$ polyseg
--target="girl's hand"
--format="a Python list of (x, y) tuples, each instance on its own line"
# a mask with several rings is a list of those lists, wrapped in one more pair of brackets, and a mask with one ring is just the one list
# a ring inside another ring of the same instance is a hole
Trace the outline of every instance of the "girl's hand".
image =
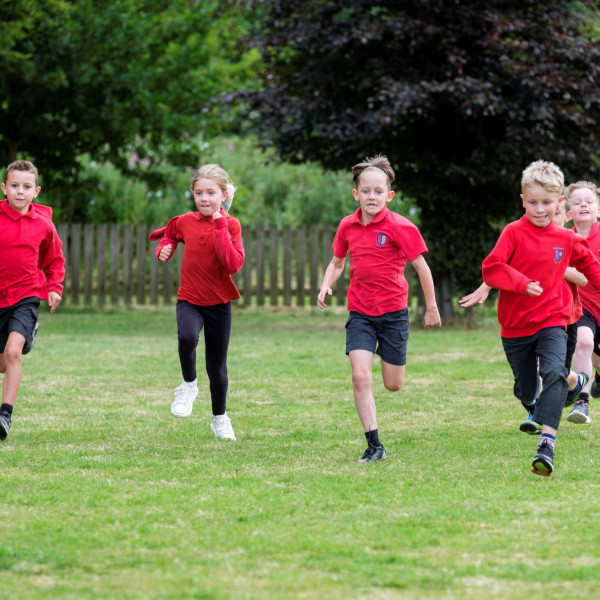
[(161, 250), (159, 254), (158, 259), (159, 261), (164, 262), (168, 261), (171, 257), (173, 253), (173, 246), (170, 244), (166, 244)]
[(220, 218), (223, 218), (220, 212), (221, 211), (216, 211), (212, 216), (213, 220), (215, 221)]
[(62, 299), (61, 295), (54, 291), (50, 291), (48, 294), (48, 304), (50, 308), (50, 312), (53, 313), (59, 305)]

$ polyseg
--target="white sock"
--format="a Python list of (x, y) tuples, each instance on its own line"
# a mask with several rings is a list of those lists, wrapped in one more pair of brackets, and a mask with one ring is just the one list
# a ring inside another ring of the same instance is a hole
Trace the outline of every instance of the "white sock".
[(189, 382), (183, 381), (182, 386), (187, 389), (193, 389), (197, 388), (197, 379), (193, 380), (195, 381)]

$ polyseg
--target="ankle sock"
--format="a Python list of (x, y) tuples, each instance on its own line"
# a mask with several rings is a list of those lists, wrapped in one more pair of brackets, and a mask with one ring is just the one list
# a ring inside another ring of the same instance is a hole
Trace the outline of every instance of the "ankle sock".
[(196, 379), (190, 382), (186, 382), (185, 379), (182, 384), (184, 388), (189, 389), (193, 389), (197, 388), (197, 377)]
[(581, 392), (578, 399), (578, 402), (589, 403), (589, 393), (583, 392)]
[(555, 436), (551, 435), (552, 434), (543, 433), (541, 436), (541, 441), (542, 443), (545, 439), (554, 449), (555, 441)]
[(11, 417), (12, 415), (13, 410), (13, 406), (5, 403), (4, 403), (0, 405), (0, 414), (4, 414), (6, 416)]
[(378, 434), (378, 429), (375, 429), (368, 432), (365, 432), (365, 436), (367, 440), (369, 446), (376, 447), (380, 446), (382, 445), (379, 439)]

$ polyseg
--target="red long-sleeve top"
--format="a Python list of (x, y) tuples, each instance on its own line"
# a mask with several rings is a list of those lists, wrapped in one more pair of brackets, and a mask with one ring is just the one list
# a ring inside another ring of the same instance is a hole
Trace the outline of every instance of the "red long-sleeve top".
[[(537, 227), (524, 217), (506, 226), (492, 251), (484, 261), (482, 267), (484, 281), (491, 287), (499, 289), (498, 314), (502, 336), (509, 338), (533, 335), (543, 328), (555, 326), (566, 327), (572, 315), (572, 296), (564, 294), (566, 289), (563, 279), (567, 266), (573, 266), (587, 277), (589, 285), (600, 291), (600, 264), (591, 251), (586, 240), (571, 231), (551, 224), (546, 227)], [(538, 281), (544, 292), (539, 296), (530, 296), (525, 292), (530, 281)]]
[(245, 256), (241, 235), (241, 226), (239, 220), (221, 211), (223, 218), (215, 220), (211, 217), (205, 217), (197, 212), (185, 214), (171, 219), (165, 228), (155, 231), (149, 237), (150, 241), (162, 238), (156, 250), (157, 257), (164, 246), (171, 244), (174, 250), (179, 242), (185, 243), (181, 273), (181, 282), (178, 292), (177, 298), (199, 306), (210, 306), (223, 303), (239, 298), (240, 294), (231, 277), (242, 267)]
[(5, 308), (13, 305), (25, 298), (37, 297), (41, 300), (47, 299), (50, 290), (62, 295), (65, 272), (65, 259), (62, 253), (62, 244), (52, 220), (52, 211), (50, 207), (32, 203), (28, 212), (23, 214), (13, 209), (5, 198), (0, 203), (0, 243), (2, 247), (0, 254), (0, 307)]
[[(580, 297), (583, 308), (589, 312), (594, 318), (599, 325), (600, 323), (600, 291), (586, 285), (580, 289)], [(600, 260), (600, 223), (597, 222), (593, 224), (590, 232), (586, 239), (591, 250), (597, 260)], [(573, 227), (573, 231), (577, 232), (576, 227)]]

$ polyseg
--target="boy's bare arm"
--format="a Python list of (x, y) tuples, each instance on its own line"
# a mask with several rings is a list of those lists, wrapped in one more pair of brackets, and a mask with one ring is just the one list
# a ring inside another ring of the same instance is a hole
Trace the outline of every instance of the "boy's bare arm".
[(332, 291), (331, 286), (338, 280), (344, 268), (345, 258), (339, 258), (334, 256), (328, 266), (324, 275), (322, 284), (318, 295), (317, 304), (319, 308), (323, 309), (328, 305), (324, 302), (327, 295), (332, 296)]
[(425, 325), (426, 328), (430, 327), (441, 326), (441, 320), (437, 306), (435, 296), (435, 291), (434, 284), (430, 269), (422, 254), (414, 260), (410, 262), (417, 272), (423, 292), (426, 304)]

